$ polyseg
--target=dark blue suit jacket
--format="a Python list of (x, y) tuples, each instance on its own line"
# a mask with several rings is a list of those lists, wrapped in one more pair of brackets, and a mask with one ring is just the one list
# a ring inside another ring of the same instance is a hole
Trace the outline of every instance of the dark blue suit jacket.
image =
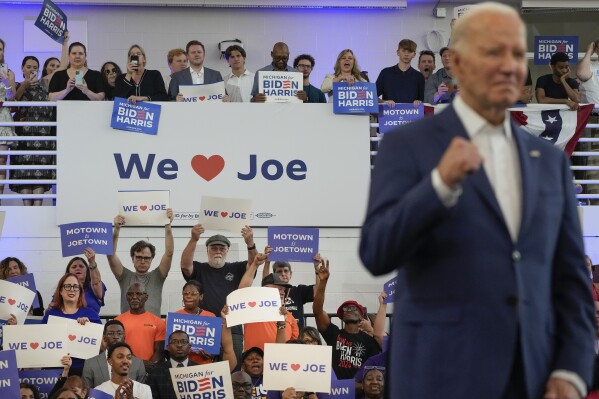
[[(192, 85), (193, 82), (189, 68), (184, 69), (184, 70), (177, 72), (172, 75), (168, 92), (170, 100), (174, 100), (179, 92), (179, 85)], [(204, 84), (209, 84), (218, 82), (223, 81), (222, 75), (219, 71), (213, 70), (204, 66)]]
[(550, 372), (559, 369), (573, 371), (590, 383), (593, 366), (594, 311), (584, 259), (584, 251), (568, 159), (564, 153), (512, 124), (521, 166), (523, 204), (521, 228), (517, 242), (512, 241), (494, 193), (483, 168), (467, 177), (462, 183), (463, 193), (454, 207), (446, 208), (437, 197), (431, 182), (431, 172), (437, 165), (454, 136), (468, 137), (453, 107), (449, 106), (444, 112), (404, 126), (384, 136), (374, 169), (367, 216), (362, 231), (360, 254), (365, 265), (374, 274), (379, 275), (398, 270), (398, 297), (395, 304), (390, 353), (391, 373), (387, 383), (391, 398), (473, 398), (500, 399), (509, 378), (519, 335), (528, 399), (542, 398)]

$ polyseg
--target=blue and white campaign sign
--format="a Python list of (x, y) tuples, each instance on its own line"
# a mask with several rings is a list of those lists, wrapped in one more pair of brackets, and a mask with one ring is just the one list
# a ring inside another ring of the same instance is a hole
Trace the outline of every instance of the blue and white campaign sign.
[(11, 314), (15, 316), (18, 324), (23, 324), (31, 307), (31, 305), (36, 294), (27, 288), (18, 284), (4, 280), (0, 280), (0, 320), (8, 320)]
[(192, 350), (196, 352), (201, 349), (210, 354), (216, 355), (220, 353), (222, 328), (222, 318), (218, 317), (202, 316), (189, 314), (185, 314), (169, 312), (167, 315), (165, 349), (168, 345), (168, 338), (173, 331), (184, 331), (189, 337), (190, 343)]
[(387, 298), (385, 298), (384, 303), (393, 303), (396, 291), (397, 285), (397, 276), (387, 281), (384, 285), (384, 292), (387, 294)]
[(357, 82), (352, 85), (348, 85), (347, 82), (335, 82), (333, 85), (333, 110), (335, 114), (365, 114), (378, 112), (378, 98), (375, 83), (367, 82)]
[(313, 263), (313, 257), (318, 253), (319, 239), (319, 229), (313, 228), (277, 227), (268, 227), (268, 245), (272, 247), (273, 251), (269, 256), (270, 261), (304, 262)]
[(161, 110), (161, 105), (148, 102), (137, 102), (137, 104), (130, 103), (126, 98), (114, 98), (112, 116), (110, 126), (115, 129), (151, 135), (156, 135), (158, 131), (158, 127)]
[(4, 348), (10, 350), (16, 350), (17, 363), (19, 368), (58, 367), (62, 367), (61, 358), (69, 352), (67, 347), (68, 333), (66, 324), (40, 325), (7, 325), (3, 326), (3, 332)]
[(80, 324), (75, 320), (51, 315), (48, 319), (48, 325), (65, 325), (68, 332), (64, 340), (66, 349), (71, 356), (83, 359), (87, 359), (96, 356), (100, 351), (102, 342), (103, 330), (103, 324), (89, 322), (84, 325)]
[(48, 370), (19, 370), (19, 378), (20, 382), (30, 383), (38, 387), (41, 399), (48, 399), (49, 395), (56, 383), (57, 383), (62, 372), (62, 369), (53, 369)]
[(208, 364), (195, 366), (169, 369), (174, 390), (177, 398), (233, 398), (232, 384), (228, 360)]
[(299, 391), (322, 392), (327, 393), (331, 392), (331, 378), (332, 346), (322, 345), (279, 344), (265, 343), (264, 350), (263, 387), (268, 390), (278, 390), (283, 391), (290, 386)]
[(226, 318), (228, 327), (232, 327), (241, 324), (256, 322), (284, 321), (285, 317), (280, 314), (281, 301), (278, 289), (270, 287), (249, 287), (236, 290), (227, 296), (226, 304), (228, 305), (229, 312)]
[(216, 230), (222, 230), (237, 233), (246, 225), (249, 225), (250, 215), (252, 208), (252, 201), (248, 199), (234, 198), (224, 198), (203, 196), (201, 202), (199, 222), (205, 229)]
[(162, 190), (150, 190), (146, 191), (118, 191), (119, 209), (119, 214), (124, 215), (126, 225), (131, 226), (163, 226), (169, 223), (170, 221), (167, 215), (167, 211), (170, 206), (170, 192)]
[[(57, 114), (61, 144), (58, 148), (58, 186), (56, 212), (57, 224), (85, 221), (111, 221), (118, 212), (118, 198), (111, 193), (127, 190), (169, 190), (172, 210), (177, 217), (172, 226), (192, 226), (197, 223), (200, 204), (203, 196), (252, 199), (252, 207), (247, 224), (257, 227), (278, 226), (312, 227), (317, 226), (360, 227), (366, 207), (370, 177), (370, 124), (368, 115), (334, 115), (326, 104), (266, 104), (251, 106), (247, 104), (210, 102), (200, 106), (190, 103), (162, 103), (160, 129), (169, 133), (152, 136), (119, 132), (110, 128), (108, 122), (113, 105), (109, 102), (59, 101)], [(85, 196), (85, 206), (81, 205), (81, 175), (94, 183), (94, 195)], [(229, 121), (233, 116), (247, 134), (242, 134), (229, 123), (215, 123), (201, 127), (197, 121)], [(343, 150), (331, 158), (329, 149), (338, 147), (343, 142)], [(80, 151), (93, 142), (93, 151)]]
[(329, 396), (330, 399), (355, 399), (355, 383), (354, 379), (340, 380), (337, 379), (334, 372), (332, 372), (331, 389)]
[(64, 34), (67, 29), (67, 16), (61, 9), (50, 0), (44, 0), (41, 11), (35, 23), (35, 25), (55, 41), (62, 44), (64, 41)]
[(60, 226), (62, 253), (62, 257), (74, 256), (82, 254), (86, 248), (90, 247), (94, 250), (96, 254), (100, 254), (113, 255), (112, 223), (96, 222), (81, 222), (76, 223), (64, 224)]
[(11, 282), (22, 286), (32, 291), (35, 295), (31, 307), (34, 309), (39, 307), (39, 301), (37, 295), (36, 286), (34, 277), (35, 276), (31, 273), (26, 274), (6, 279), (6, 280)]
[(15, 350), (4, 350), (0, 352), (0, 398), (20, 398), (19, 378)]
[(109, 394), (99, 390), (93, 388), (89, 390), (88, 398), (91, 399), (113, 399), (113, 396)]
[(557, 52), (562, 52), (567, 54), (570, 59), (569, 64), (578, 64), (578, 36), (534, 36), (534, 65), (549, 65), (552, 55)]
[(258, 92), (266, 95), (266, 102), (290, 102), (301, 103), (302, 101), (297, 97), (297, 93), (299, 90), (303, 90), (303, 74), (299, 72), (275, 71), (257, 71), (259, 79), (258, 84)]
[(222, 102), (222, 100), (225, 95), (225, 86), (223, 81), (214, 83), (198, 85), (179, 85), (179, 92), (184, 95), (183, 101), (185, 102), (200, 103), (198, 104), (214, 101)]
[(383, 103), (379, 105), (379, 133), (385, 133), (395, 128), (409, 123), (413, 121), (424, 117), (424, 105), (422, 104), (415, 108), (410, 102), (409, 104), (403, 103), (396, 103), (393, 108), (387, 104)]

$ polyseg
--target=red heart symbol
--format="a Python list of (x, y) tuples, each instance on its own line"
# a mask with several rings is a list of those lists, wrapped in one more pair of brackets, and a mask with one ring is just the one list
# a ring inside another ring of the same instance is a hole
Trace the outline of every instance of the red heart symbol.
[(14, 305), (16, 302), (17, 301), (13, 299), (9, 299), (8, 302), (10, 305)]
[(144, 211), (148, 208), (147, 207), (146, 205), (142, 205), (141, 207), (140, 205), (140, 209), (143, 211)]
[(197, 155), (192, 158), (191, 163), (193, 170), (201, 177), (205, 180), (209, 181), (219, 175), (225, 166), (225, 162), (223, 158), (219, 155), (213, 155), (209, 158), (207, 158), (203, 155)]
[(299, 370), (300, 366), (300, 364), (291, 364), (291, 368), (295, 371)]
[(205, 96), (201, 96), (199, 97), (200, 101), (204, 101), (206, 98)]
[(256, 302), (248, 302), (248, 305), (253, 308), (254, 307), (256, 306)]
[(69, 340), (73, 341), (77, 338), (76, 337), (75, 335), (68, 335)]
[(40, 344), (36, 342), (32, 342), (31, 344), (30, 342), (30, 347), (35, 350), (36, 349), (37, 349), (39, 345)]
[(227, 216), (228, 214), (228, 212), (221, 212), (221, 215), (223, 218)]

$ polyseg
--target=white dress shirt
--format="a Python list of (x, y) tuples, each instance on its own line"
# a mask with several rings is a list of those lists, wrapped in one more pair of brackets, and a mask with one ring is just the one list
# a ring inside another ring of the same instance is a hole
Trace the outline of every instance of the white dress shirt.
[(204, 84), (204, 67), (202, 66), (198, 73), (191, 67), (189, 68), (190, 70), (191, 75), (193, 84)]
[(225, 82), (225, 88), (231, 102), (251, 102), (251, 93), (253, 85), (254, 79), (254, 73), (249, 71), (246, 69), (243, 74), (239, 77), (232, 73), (232, 72), (224, 78)]

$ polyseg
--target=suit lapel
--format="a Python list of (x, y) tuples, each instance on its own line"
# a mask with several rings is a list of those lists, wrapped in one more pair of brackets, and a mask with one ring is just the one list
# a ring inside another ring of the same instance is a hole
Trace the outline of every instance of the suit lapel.
[[(503, 215), (492, 187), (482, 164), (479, 170), (471, 174), (464, 180), (463, 185), (464, 190), (470, 185), (487, 205), (503, 225), (507, 228)], [(447, 149), (452, 139), (457, 136), (470, 140), (470, 139), (461, 121), (454, 110), (453, 106), (449, 106), (446, 110), (441, 113), (437, 121), (439, 134), (441, 141), (443, 152)]]
[(526, 230), (531, 220), (537, 197), (539, 185), (538, 172), (538, 164), (542, 153), (533, 143), (530, 136), (519, 128), (512, 122), (512, 131), (517, 144), (520, 164), (522, 191), (522, 215), (520, 231), (518, 237)]

